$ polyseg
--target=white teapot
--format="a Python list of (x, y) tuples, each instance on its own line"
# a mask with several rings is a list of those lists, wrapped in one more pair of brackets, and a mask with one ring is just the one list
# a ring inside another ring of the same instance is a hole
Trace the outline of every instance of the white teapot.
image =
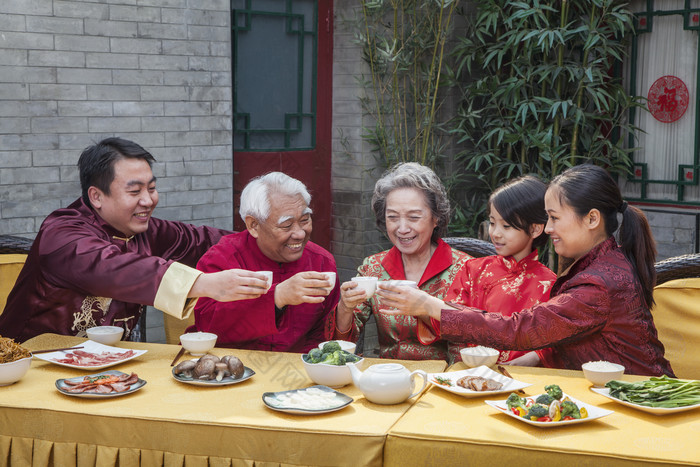
[[(345, 364), (350, 369), (354, 385), (358, 387), (366, 399), (374, 403), (387, 405), (400, 403), (420, 393), (425, 387), (427, 383), (427, 374), (421, 370), (410, 371), (402, 365), (397, 363), (388, 363), (372, 365), (363, 372), (358, 369), (353, 362)], [(423, 377), (423, 383), (420, 389), (414, 392), (416, 375)]]

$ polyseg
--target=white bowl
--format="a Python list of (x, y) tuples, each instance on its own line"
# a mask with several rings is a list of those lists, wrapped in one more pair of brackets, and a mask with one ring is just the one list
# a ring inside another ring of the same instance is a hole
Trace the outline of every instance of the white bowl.
[[(340, 345), (341, 349), (354, 354), (356, 349), (356, 344), (352, 342), (348, 341), (340, 340), (335, 340), (335, 343), (336, 342)], [(334, 342), (332, 341), (326, 341), (319, 344), (318, 348), (322, 350), (324, 345), (329, 342)]]
[(212, 333), (204, 332), (194, 332), (192, 333), (187, 333), (180, 336), (180, 342), (185, 349), (193, 356), (200, 356), (205, 354), (214, 348), (217, 340), (217, 335)]
[[(337, 388), (345, 386), (353, 382), (350, 370), (347, 365), (339, 366), (320, 363), (309, 363), (304, 360), (302, 354), (302, 362), (307, 373), (310, 378), (314, 383), (327, 386), (333, 388)], [(354, 364), (361, 370), (364, 360), (365, 359), (361, 359)]]
[(624, 374), (625, 367), (622, 365), (605, 361), (593, 361), (582, 364), (582, 368), (585, 378), (596, 387), (604, 387), (607, 382), (618, 379)]
[(18, 381), (26, 374), (30, 367), (32, 357), (30, 356), (8, 363), (0, 364), (0, 386), (5, 386), (10, 385)]
[(477, 346), (475, 347), (469, 347), (461, 349), (460, 353), (462, 360), (467, 366), (472, 368), (484, 365), (488, 367), (492, 366), (497, 362), (499, 354), (498, 350), (492, 348), (481, 346)]
[(88, 338), (93, 341), (106, 345), (111, 345), (115, 344), (121, 340), (124, 330), (123, 328), (116, 326), (99, 326), (95, 327), (89, 328), (86, 331)]

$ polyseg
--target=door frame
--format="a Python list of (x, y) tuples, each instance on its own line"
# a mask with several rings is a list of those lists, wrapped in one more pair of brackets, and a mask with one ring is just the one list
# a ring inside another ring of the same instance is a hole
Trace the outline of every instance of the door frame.
[[(233, 150), (233, 184), (234, 230), (244, 230), (245, 226), (239, 214), (240, 192), (253, 177), (273, 171), (280, 171), (300, 180), (306, 185), (312, 197), (311, 206), (313, 210), (313, 230), (311, 240), (329, 250), (331, 241), (331, 214), (332, 116), (333, 52), (333, 0), (316, 0), (317, 8), (317, 41), (315, 63), (316, 72), (315, 121), (315, 142), (313, 150), (283, 151), (247, 151)], [(232, 92), (235, 92), (235, 83), (232, 83)], [(236, 73), (232, 72), (232, 81)]]

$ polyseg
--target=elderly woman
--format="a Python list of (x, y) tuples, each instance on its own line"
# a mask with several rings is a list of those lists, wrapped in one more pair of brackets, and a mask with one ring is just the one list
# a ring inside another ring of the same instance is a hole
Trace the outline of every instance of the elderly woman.
[(410, 316), (391, 316), (383, 312), (386, 307), (382, 302), (381, 293), (382, 289), (400, 292), (405, 300), (418, 303), (432, 296), (441, 300), (448, 291), (458, 271), (470, 256), (452, 248), (441, 240), (449, 222), (450, 206), (444, 187), (435, 173), (430, 169), (417, 163), (401, 163), (387, 171), (376, 184), (372, 200), (377, 225), (386, 232), (394, 246), (390, 249), (366, 258), (358, 269), (360, 276), (378, 277), (379, 281), (394, 280), (409, 280), (417, 282), (418, 290), (407, 286), (389, 286), (379, 282), (379, 293), (368, 299), (365, 292), (353, 280), (341, 284), (341, 299), (337, 308), (334, 338), (355, 341), (370, 315), (374, 314), (377, 324), (381, 358), (402, 359), (443, 359), (451, 362), (455, 356), (450, 356), (445, 341), (439, 341), (431, 345), (420, 344), (418, 333), (418, 319)]

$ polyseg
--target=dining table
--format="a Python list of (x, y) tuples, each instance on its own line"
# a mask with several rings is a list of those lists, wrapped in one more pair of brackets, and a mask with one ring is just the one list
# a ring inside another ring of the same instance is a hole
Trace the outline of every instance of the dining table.
[[(662, 415), (653, 414), (620, 404), (591, 390), (592, 384), (585, 379), (582, 371), (531, 367), (506, 366), (506, 371), (517, 381), (528, 384), (521, 398), (544, 394), (546, 385), (558, 384), (566, 395), (592, 406), (614, 412), (600, 418), (569, 425), (551, 423), (534, 426), (487, 405), (484, 400), (504, 401), (509, 394), (466, 398), (434, 385), (390, 428), (385, 445), (384, 464), (395, 466), (411, 465), (438, 466), (459, 465), (564, 466), (629, 466), (700, 465), (700, 408)], [(461, 362), (450, 366), (449, 372), (465, 371), (467, 367)], [(646, 376), (623, 375), (622, 381), (646, 380)]]
[[(434, 383), (419, 395), (395, 406), (370, 403), (353, 384), (336, 389), (354, 399), (347, 407), (330, 413), (307, 415), (289, 414), (272, 410), (263, 403), (263, 393), (314, 386), (304, 370), (300, 354), (216, 348), (210, 352), (216, 355), (234, 354), (255, 374), (248, 380), (226, 386), (208, 387), (186, 384), (173, 378), (171, 363), (181, 348), (177, 345), (129, 342), (120, 342), (114, 347), (147, 351), (143, 355), (109, 368), (127, 373), (134, 372), (147, 383), (139, 390), (128, 395), (100, 400), (72, 397), (57, 391), (56, 381), (99, 371), (70, 368), (43, 361), (35, 354), (29, 372), (17, 383), (0, 388), (0, 465), (89, 465), (112, 466), (153, 465), (176, 466), (285, 465), (385, 465), (389, 466), (436, 465), (531, 465), (539, 467), (567, 465), (643, 466), (662, 465), (700, 465), (700, 408), (659, 416), (622, 405), (594, 392), (581, 371), (507, 366), (512, 378), (524, 386), (522, 398), (544, 393), (544, 386), (557, 383), (568, 396), (612, 414), (574, 424), (552, 424), (546, 427), (529, 425), (484, 403), (488, 400), (506, 400), (508, 393), (467, 397), (453, 393)], [(86, 339), (45, 333), (21, 344), (32, 351), (85, 344)], [(461, 362), (448, 366), (445, 361), (392, 360), (411, 370), (421, 369), (428, 373), (465, 372), (467, 367)], [(363, 368), (388, 361), (366, 358)], [(637, 381), (647, 377), (624, 375), (622, 380)], [(180, 360), (196, 358), (185, 353)]]
[[(181, 348), (177, 345), (135, 342), (118, 342), (114, 347), (147, 351), (143, 355), (109, 368), (126, 373), (135, 373), (147, 383), (139, 390), (123, 396), (97, 400), (66, 395), (57, 390), (56, 380), (97, 373), (101, 371), (72, 368), (41, 360), (35, 354), (28, 373), (16, 383), (0, 388), (0, 465), (24, 466), (69, 465), (127, 466), (138, 465), (190, 466), (249, 465), (382, 465), (386, 436), (390, 429), (419, 399), (415, 397), (397, 405), (380, 405), (369, 402), (353, 384), (337, 389), (355, 400), (350, 405), (336, 412), (308, 415), (290, 414), (272, 410), (263, 403), (263, 393), (305, 388), (314, 385), (305, 372), (300, 354), (216, 348), (209, 353), (220, 356), (235, 355), (256, 374), (245, 381), (225, 386), (206, 387), (184, 383), (175, 379), (170, 364)], [(32, 351), (73, 346), (84, 343), (87, 339), (53, 334), (43, 334), (23, 342), (22, 346)], [(410, 370), (421, 369), (429, 373), (443, 371), (447, 365), (445, 361), (417, 361), (395, 360)], [(383, 360), (367, 358), (363, 368)], [(185, 353), (182, 359), (195, 358)]]

